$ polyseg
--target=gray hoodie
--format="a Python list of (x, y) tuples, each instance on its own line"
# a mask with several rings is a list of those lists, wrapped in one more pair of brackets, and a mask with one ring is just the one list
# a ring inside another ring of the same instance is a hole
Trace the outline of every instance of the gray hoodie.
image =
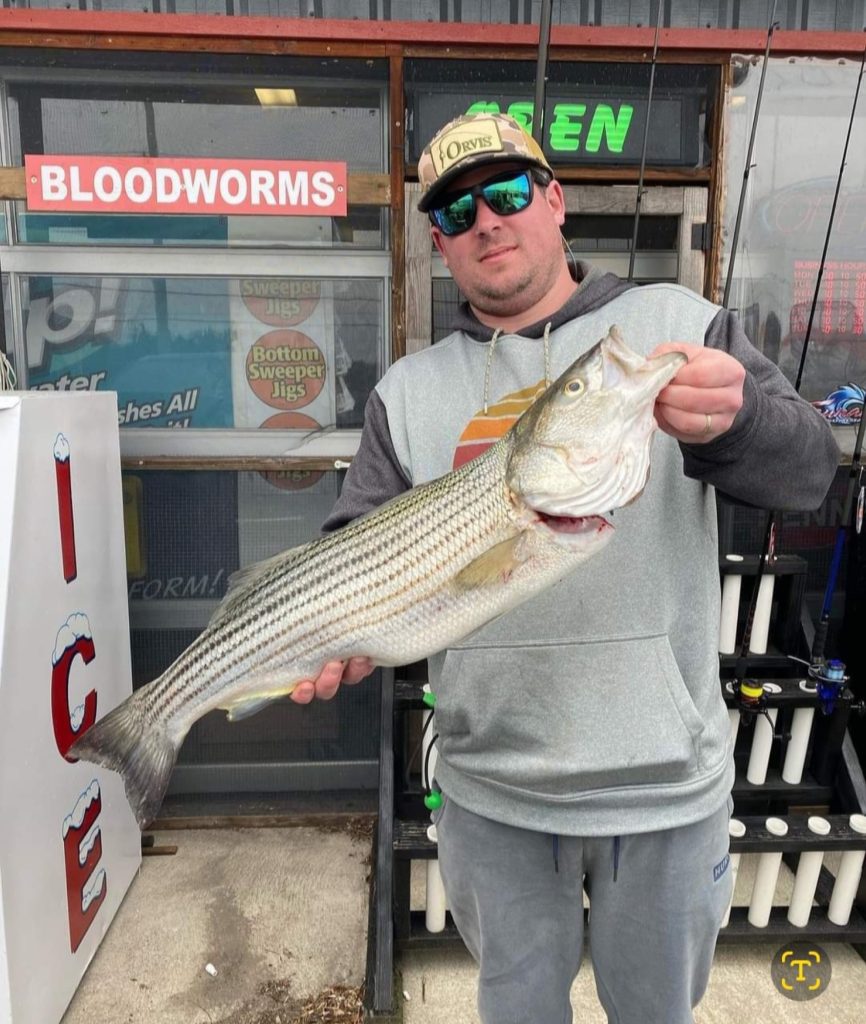
[(453, 469), (455, 454), (476, 442), (482, 407), (489, 403), (492, 418), (543, 378), (547, 361), (551, 380), (617, 324), (629, 346), (646, 354), (666, 340), (700, 343), (730, 352), (745, 366), (744, 403), (730, 431), (708, 444), (689, 447), (661, 433), (654, 439), (650, 482), (639, 501), (615, 514), (616, 535), (602, 552), (555, 587), (476, 632), (458, 646), (429, 659), (430, 684), (437, 695), (438, 783), (459, 805), (492, 819), (560, 835), (617, 835), (680, 826), (710, 815), (726, 800), (733, 781), (733, 765), (718, 670), (719, 595), (715, 487), (741, 502), (780, 509), (814, 509), (822, 502), (838, 464), (838, 450), (824, 421), (795, 392), (779, 371), (753, 347), (732, 315), (680, 286), (663, 284), (634, 287), (579, 263), (580, 287), (555, 316), (515, 334), (500, 334), (489, 361), (492, 333), (464, 305), (454, 332), (437, 345), (394, 363), (369, 399), (360, 447), (325, 530), (335, 529), (413, 485), (435, 478)]

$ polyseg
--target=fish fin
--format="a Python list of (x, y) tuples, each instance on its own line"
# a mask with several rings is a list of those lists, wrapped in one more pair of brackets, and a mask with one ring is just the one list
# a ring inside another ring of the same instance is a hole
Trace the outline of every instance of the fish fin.
[(310, 542), (239, 569), (229, 577), (227, 591), (208, 623), (208, 627), (219, 625), (231, 617), (242, 599), (246, 596), (246, 592), (250, 587), (276, 569), (286, 567), (305, 555)]
[(245, 680), (245, 692), (220, 707), (226, 711), (228, 720), (233, 723), (254, 715), (268, 704), (291, 694), (298, 684), (298, 679), (287, 679), (285, 670), (281, 672), (261, 672), (257, 675), (250, 675)]
[(236, 702), (226, 709), (228, 721), (234, 723), (245, 719), (254, 715), (266, 706), (285, 695), (282, 694), (274, 696), (256, 697)]
[(122, 777), (127, 798), (141, 829), (155, 818), (161, 806), (182, 738), (172, 739), (164, 725), (153, 721), (147, 713), (148, 687), (143, 687), (91, 726), (69, 749), (67, 756), (97, 764), (119, 773)]
[(462, 569), (455, 577), (455, 584), (461, 590), (470, 590), (494, 584), (500, 584), (508, 579), (514, 569), (524, 562), (525, 558), (520, 556), (519, 547), (523, 537), (521, 532), (512, 537), (492, 547)]

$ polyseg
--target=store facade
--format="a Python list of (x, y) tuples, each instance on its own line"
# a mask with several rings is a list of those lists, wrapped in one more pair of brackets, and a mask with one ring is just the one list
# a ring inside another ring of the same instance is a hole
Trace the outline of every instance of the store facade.
[[(531, 125), (538, 33), (530, 4), (339, 4), (339, 21), (326, 3), (172, 5), (173, 13), (112, 10), (104, 0), (101, 11), (3, 10), (0, 14), (0, 80), (3, 217), (0, 259), (6, 316), (3, 346), (23, 388), (117, 391), (121, 431), (134, 685), (153, 679), (202, 630), (236, 569), (315, 536), (357, 446), (366, 398), (392, 361), (445, 336), (459, 294), (430, 244), (426, 218), (415, 210), (417, 159), (426, 140), (446, 119), (469, 110), (503, 110)], [(764, 5), (665, 4), (652, 107), (647, 103), (656, 5), (603, 5), (623, 23), (591, 24), (597, 4), (555, 5), (544, 123), (544, 147), (565, 188), (568, 216), (564, 232), (575, 255), (627, 276), (644, 136), (646, 172), (634, 266), (635, 281), (674, 280), (719, 301), (765, 44)], [(790, 372), (814, 280), (863, 45), (857, 4), (787, 4), (773, 44), (757, 165), (746, 211), (734, 296), (752, 338)], [(345, 163), (349, 204), (344, 215), (36, 212), (24, 200), (24, 157), (48, 155)], [(192, 795), (359, 790), (376, 787), (378, 680), (302, 710), (284, 701), (235, 726), (216, 713), (196, 724), (183, 748), (171, 792)], [(820, 356), (803, 381), (806, 398), (823, 398), (829, 383), (866, 376), (866, 257), (856, 219), (866, 207), (866, 102), (846, 175), (846, 212), (835, 229), (830, 297), (824, 302)], [(840, 510), (836, 492), (819, 515), (788, 519), (782, 534), (793, 550), (809, 550), (811, 590), (820, 587)], [(725, 541), (758, 548), (759, 519), (731, 513), (722, 522)]]

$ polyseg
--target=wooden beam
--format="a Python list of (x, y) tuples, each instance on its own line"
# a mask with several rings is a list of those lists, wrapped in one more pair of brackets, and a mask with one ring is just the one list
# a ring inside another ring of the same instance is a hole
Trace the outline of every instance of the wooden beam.
[[(448, 57), (452, 49), (476, 44), (499, 57), (507, 47), (521, 47), (533, 54), (537, 47), (537, 27), (530, 24), (511, 25), (464, 22), (386, 21), (310, 18), (282, 18), (55, 10), (3, 9), (0, 13), (0, 32), (9, 45), (70, 45), (61, 39), (79, 37), (74, 45), (96, 48), (129, 49), (133, 38), (147, 39), (150, 49), (167, 49), (166, 38), (175, 37), (177, 49), (200, 50), (204, 44), (218, 48), (218, 40), (260, 39), (270, 43), (313, 44), (323, 53), (334, 53), (348, 41), (358, 49), (373, 46), (435, 46), (439, 57)], [(760, 53), (765, 49), (765, 29), (713, 29), (667, 28), (660, 31), (659, 46), (665, 52), (681, 50), (723, 53)], [(652, 52), (654, 27), (554, 25), (551, 32), (551, 50), (570, 48)], [(862, 52), (862, 32), (838, 32), (777, 30), (773, 39), (774, 55), (802, 54), (858, 57)]]
[(390, 206), (392, 201), (393, 189), (392, 177), (387, 174), (369, 173), (362, 174), (350, 174), (348, 180), (348, 201), (350, 205)]
[(723, 222), (726, 195), (729, 185), (725, 163), (718, 155), (724, 152), (727, 145), (724, 135), (725, 126), (724, 113), (725, 101), (732, 87), (732, 71), (729, 65), (722, 69), (722, 79), (719, 86), (720, 94), (715, 105), (714, 122), (712, 127), (713, 151), (717, 156), (713, 163), (713, 175), (710, 185), (709, 208), (709, 222), (711, 234), (709, 256), (707, 263), (704, 295), (714, 302), (720, 303), (723, 295), (721, 276), (722, 253), (724, 245)]
[(412, 353), (432, 345), (432, 247), (428, 216), (417, 210), (416, 205), (420, 197), (420, 184), (409, 183), (405, 186), (406, 204), (406, 352)]
[(331, 832), (349, 832), (360, 838), (371, 838), (376, 815), (367, 812), (297, 813), (288, 812), (280, 814), (253, 814), (185, 816), (158, 818), (148, 826), (147, 832), (200, 829), (253, 828), (284, 828), (295, 827), (316, 828)]
[(390, 122), (388, 136), (390, 143), (391, 214), (390, 223), (391, 272), (391, 361), (397, 361), (406, 351), (405, 268), (405, 207), (403, 183), (405, 172), (404, 156), (405, 130), (404, 118), (405, 108), (403, 81), (403, 56), (396, 52), (390, 59), (389, 78), (389, 106)]
[(0, 167), (0, 200), (17, 200), (25, 198), (25, 172), (23, 167)]
[(173, 456), (122, 456), (121, 467), (124, 471), (161, 470), (233, 471), (246, 472), (279, 473), (298, 471), (320, 472), (334, 471), (336, 462), (347, 464), (353, 459), (351, 453), (324, 458), (320, 456)]

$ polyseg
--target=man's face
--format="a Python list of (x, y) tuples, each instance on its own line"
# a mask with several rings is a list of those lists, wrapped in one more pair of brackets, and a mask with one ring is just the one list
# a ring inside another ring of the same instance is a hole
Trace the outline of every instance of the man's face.
[[(493, 212), (481, 197), (477, 197), (476, 219), (471, 228), (459, 235), (445, 236), (436, 225), (430, 227), (433, 241), (461, 290), (475, 309), (496, 316), (515, 316), (539, 303), (552, 288), (562, 268), (563, 254), (560, 227), (564, 222), (565, 208), (562, 190), (558, 182), (552, 181), (545, 189), (534, 183), (533, 201), (524, 211), (504, 217)], [(475, 168), (455, 180), (447, 190), (452, 193), (499, 175), (508, 169), (521, 170), (523, 165), (499, 163)]]

